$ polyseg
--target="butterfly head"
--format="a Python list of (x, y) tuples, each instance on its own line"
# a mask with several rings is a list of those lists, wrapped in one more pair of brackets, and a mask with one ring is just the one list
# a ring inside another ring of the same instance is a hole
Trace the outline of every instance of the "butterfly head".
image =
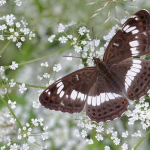
[(93, 57), (94, 64), (97, 66), (99, 66), (99, 65), (101, 62), (99, 58)]

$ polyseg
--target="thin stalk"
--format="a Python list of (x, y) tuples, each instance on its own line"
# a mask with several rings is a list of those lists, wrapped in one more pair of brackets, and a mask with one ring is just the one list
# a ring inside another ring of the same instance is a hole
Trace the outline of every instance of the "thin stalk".
[(150, 133), (150, 129), (146, 134), (139, 142), (134, 148), (134, 150), (136, 150), (138, 147), (145, 139)]
[(13, 116), (16, 120), (18, 124), (21, 129), (23, 128), (19, 120), (16, 116), (11, 108), (5, 100), (0, 96), (0, 99), (5, 105), (9, 110)]
[(0, 55), (5, 51), (8, 46), (12, 41), (10, 39), (6, 44), (0, 51)]
[[(24, 62), (18, 64), (19, 66), (31, 63), (41, 60), (52, 55), (61, 51), (70, 47), (69, 45), (66, 46), (56, 50), (53, 52), (51, 52), (41, 57), (31, 60)], [(4, 66), (5, 69), (8, 69), (10, 67), (8, 66)]]

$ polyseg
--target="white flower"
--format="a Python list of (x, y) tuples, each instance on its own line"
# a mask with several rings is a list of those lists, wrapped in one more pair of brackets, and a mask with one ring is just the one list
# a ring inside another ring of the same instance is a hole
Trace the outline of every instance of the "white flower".
[(42, 133), (41, 137), (43, 141), (49, 138), (49, 135), (48, 137), (49, 133), (47, 132), (43, 132), (45, 133)]
[(43, 77), (46, 78), (50, 78), (50, 74), (46, 73), (44, 73)]
[(55, 35), (51, 35), (48, 39), (49, 42), (52, 43), (54, 38), (57, 37)]
[(10, 124), (11, 123), (15, 124), (16, 120), (15, 118), (11, 118), (10, 120)]
[(39, 103), (41, 102), (37, 102), (33, 101), (32, 107), (35, 108), (39, 108), (41, 104)]
[(128, 131), (126, 131), (122, 133), (122, 137), (127, 138), (128, 136)]
[(128, 150), (128, 146), (125, 142), (121, 147), (122, 147), (122, 150)]
[(9, 103), (12, 109), (16, 108), (16, 101), (12, 102), (11, 100), (8, 100), (8, 105)]
[(104, 149), (105, 150), (110, 150), (110, 147), (109, 146), (105, 146)]
[(58, 27), (58, 31), (59, 33), (64, 32), (65, 28), (65, 26), (61, 23), (59, 23)]
[(89, 145), (93, 144), (93, 140), (91, 139), (86, 139), (86, 141)]
[(0, 6), (4, 5), (6, 2), (6, 0), (0, 0)]
[(95, 136), (98, 141), (102, 141), (104, 139), (102, 135), (100, 134), (96, 134), (96, 136)]
[(75, 52), (80, 53), (82, 49), (80, 46), (76, 46), (75, 44), (74, 48)]
[(12, 61), (12, 65), (9, 66), (10, 69), (15, 70), (17, 67), (18, 69), (18, 64), (14, 61)]
[(58, 40), (61, 42), (59, 43), (66, 43), (68, 39), (64, 36), (61, 37), (60, 36)]
[(59, 72), (61, 69), (61, 64), (55, 64), (53, 68), (53, 71)]
[(46, 63), (41, 63), (41, 66), (48, 67), (49, 66), (48, 62), (44, 62)]
[(31, 119), (31, 121), (34, 126), (38, 126), (38, 120), (36, 119)]
[(21, 42), (17, 42), (16, 45), (19, 49), (21, 48), (22, 44)]
[(22, 3), (21, 0), (15, 0), (15, 2), (17, 6), (21, 6)]
[(19, 90), (21, 94), (25, 92), (27, 89), (28, 88), (26, 88), (24, 83), (21, 84), (23, 85), (19, 85)]
[(83, 34), (86, 33), (90, 31), (85, 28), (87, 27), (83, 27), (79, 28), (79, 29), (78, 33), (81, 35), (85, 35)]
[(83, 130), (82, 129), (81, 135), (84, 139), (87, 135), (87, 131)]
[(26, 143), (22, 145), (22, 150), (29, 150), (29, 145)]
[(29, 136), (28, 139), (29, 144), (30, 143), (34, 143), (36, 140), (33, 136)]
[(96, 126), (96, 131), (100, 133), (104, 131), (104, 129), (101, 125), (97, 127)]
[(14, 79), (11, 79), (9, 85), (11, 86), (9, 87), (14, 87), (16, 84), (16, 82), (14, 82)]
[(12, 143), (14, 144), (10, 145), (10, 150), (19, 150), (19, 145), (15, 144), (17, 143)]

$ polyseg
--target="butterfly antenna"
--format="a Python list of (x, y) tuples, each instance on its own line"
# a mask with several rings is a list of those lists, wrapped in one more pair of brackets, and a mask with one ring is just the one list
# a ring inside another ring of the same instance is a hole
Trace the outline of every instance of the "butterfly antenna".
[(92, 26), (92, 30), (93, 42), (94, 52), (95, 50), (95, 39), (94, 28)]
[(61, 57), (67, 57), (78, 58), (82, 59), (82, 57), (76, 56), (70, 56), (64, 55)]

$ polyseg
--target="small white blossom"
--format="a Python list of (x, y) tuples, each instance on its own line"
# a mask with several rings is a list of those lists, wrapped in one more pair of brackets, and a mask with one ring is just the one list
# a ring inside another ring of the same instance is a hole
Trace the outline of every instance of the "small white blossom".
[(21, 0), (15, 0), (15, 2), (17, 6), (21, 6), (22, 3)]
[(49, 135), (48, 137), (49, 133), (47, 132), (43, 132), (45, 133), (42, 133), (41, 137), (43, 141), (49, 138)]
[(12, 143), (14, 144), (10, 145), (10, 150), (19, 150), (19, 145), (15, 144), (17, 143)]
[(16, 70), (17, 67), (18, 69), (18, 64), (14, 61), (12, 61), (12, 65), (9, 66), (10, 69), (15, 70)]
[(105, 146), (104, 149), (105, 150), (111, 150), (109, 146)]
[(59, 72), (61, 69), (61, 64), (55, 64), (53, 68), (53, 71)]
[(57, 36), (55, 35), (51, 35), (48, 39), (49, 42), (52, 43), (54, 38)]
[(21, 84), (23, 85), (19, 85), (19, 91), (21, 94), (24, 93), (27, 89), (24, 83)]
[(0, 6), (4, 5), (6, 2), (6, 0), (0, 0)]
[(84, 139), (87, 135), (87, 131), (83, 130), (82, 129), (81, 135)]
[(122, 133), (122, 137), (127, 138), (128, 136), (128, 131), (126, 131)]
[(12, 102), (11, 100), (8, 100), (8, 104), (10, 105), (12, 109), (16, 108), (16, 101)]
[(74, 46), (74, 48), (75, 52), (80, 53), (82, 49), (80, 46)]
[(29, 144), (30, 143), (34, 143), (36, 140), (33, 136), (29, 136), (28, 139)]
[(16, 120), (15, 118), (11, 118), (10, 120), (10, 124), (11, 123), (15, 124)]
[(29, 145), (26, 143), (22, 145), (22, 150), (29, 150)]
[(44, 62), (46, 63), (41, 63), (41, 66), (48, 67), (49, 67), (49, 66), (48, 62)]
[(44, 73), (43, 77), (46, 78), (50, 78), (50, 74), (46, 73)]
[(65, 26), (61, 23), (59, 23), (58, 27), (58, 31), (59, 33), (64, 32), (65, 28)]
[(66, 43), (68, 39), (64, 36), (61, 37), (60, 36), (58, 40), (61, 42), (59, 43)]
[(93, 144), (93, 140), (91, 139), (86, 139), (86, 141), (89, 145)]
[(122, 150), (128, 150), (128, 146), (125, 142), (121, 147), (122, 147)]
[(11, 79), (9, 85), (11, 86), (9, 87), (14, 87), (16, 84), (16, 82), (14, 82), (14, 79)]
[(33, 101), (32, 107), (35, 108), (39, 108), (41, 104), (39, 103), (41, 102), (37, 102)]

